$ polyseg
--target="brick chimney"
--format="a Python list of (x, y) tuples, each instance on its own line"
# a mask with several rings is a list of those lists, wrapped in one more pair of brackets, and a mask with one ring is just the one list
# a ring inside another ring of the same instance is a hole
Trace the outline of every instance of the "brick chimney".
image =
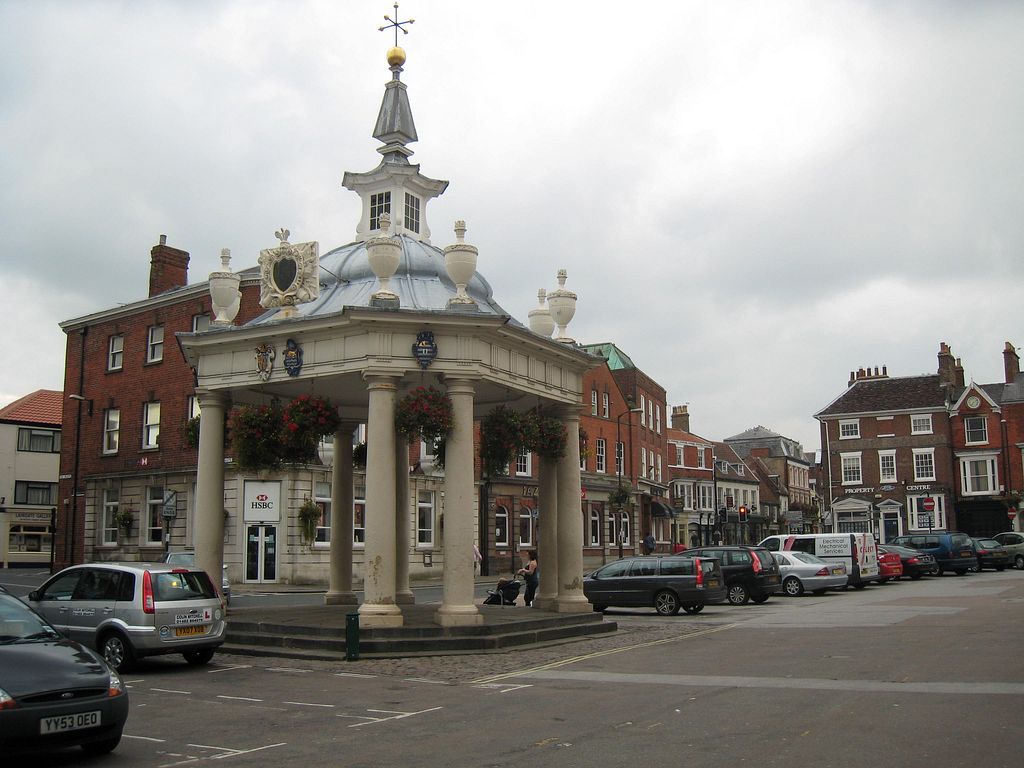
[(937, 356), (938, 360), (938, 372), (940, 386), (948, 386), (956, 383), (955, 361), (950, 348), (945, 342), (940, 342), (940, 349)]
[(1019, 357), (1013, 345), (1007, 340), (1003, 353), (1004, 361), (1005, 383), (1009, 384), (1015, 382), (1020, 373), (1020, 366)]
[(956, 358), (954, 370), (956, 386), (961, 389), (965, 387), (965, 374), (960, 358)]
[(686, 405), (673, 406), (671, 418), (672, 427), (686, 432), (690, 432), (690, 417), (687, 404)]
[(189, 253), (166, 245), (166, 235), (160, 235), (159, 244), (151, 248), (151, 264), (149, 286), (149, 297), (164, 293), (171, 289), (186, 286), (189, 260)]

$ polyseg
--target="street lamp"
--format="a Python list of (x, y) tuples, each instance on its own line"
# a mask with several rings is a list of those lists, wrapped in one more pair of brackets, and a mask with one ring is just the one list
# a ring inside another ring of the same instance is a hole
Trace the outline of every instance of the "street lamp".
[[(623, 487), (622, 478), (625, 461), (625, 454), (624, 447), (621, 440), (621, 421), (622, 417), (635, 413), (643, 412), (643, 408), (636, 407), (629, 408), (618, 415), (616, 419), (616, 458), (617, 464), (618, 494), (621, 500), (623, 493)], [(620, 517), (618, 522), (616, 536), (618, 540), (619, 558), (623, 558), (623, 537), (622, 525), (623, 503), (620, 499), (619, 505)], [(629, 422), (630, 430), (632, 421), (630, 416)]]

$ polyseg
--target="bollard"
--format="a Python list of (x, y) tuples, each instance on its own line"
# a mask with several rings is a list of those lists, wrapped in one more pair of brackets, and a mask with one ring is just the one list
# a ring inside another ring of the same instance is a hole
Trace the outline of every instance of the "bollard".
[(359, 658), (359, 613), (349, 613), (346, 617), (345, 642), (347, 661), (357, 661)]

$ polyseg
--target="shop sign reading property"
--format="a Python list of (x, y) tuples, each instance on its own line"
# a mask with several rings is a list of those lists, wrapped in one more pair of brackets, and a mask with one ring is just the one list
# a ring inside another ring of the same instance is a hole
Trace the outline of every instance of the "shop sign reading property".
[(281, 485), (279, 481), (246, 481), (244, 493), (244, 521), (249, 522), (276, 522), (280, 521), (281, 491)]

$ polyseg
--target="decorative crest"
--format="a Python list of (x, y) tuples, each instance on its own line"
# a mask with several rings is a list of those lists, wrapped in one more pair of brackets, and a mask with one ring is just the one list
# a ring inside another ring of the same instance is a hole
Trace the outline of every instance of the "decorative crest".
[(384, 31), (393, 27), (395, 30), (395, 46), (398, 47), (398, 31), (401, 30), (403, 34), (408, 34), (408, 30), (403, 27), (413, 24), (416, 20), (412, 19), (402, 21), (398, 21), (398, 3), (396, 2), (393, 6), (395, 10), (395, 20), (385, 13), (384, 19), (390, 23), (379, 28), (379, 31)]
[(279, 240), (282, 246), (289, 245), (288, 238), (290, 234), (289, 230), (285, 228), (281, 228), (274, 233)]

